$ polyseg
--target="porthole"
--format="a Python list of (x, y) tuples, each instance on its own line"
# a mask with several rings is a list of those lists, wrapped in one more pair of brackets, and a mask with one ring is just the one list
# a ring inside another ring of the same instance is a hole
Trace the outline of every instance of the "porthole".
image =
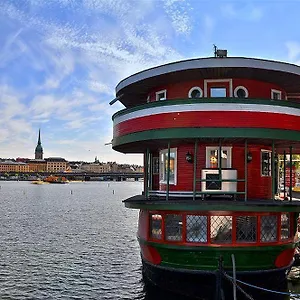
[(190, 89), (188, 95), (189, 98), (202, 98), (203, 94), (202, 89), (199, 87), (194, 87)]
[(243, 86), (239, 86), (235, 88), (234, 91), (234, 97), (241, 98), (248, 98), (248, 90)]

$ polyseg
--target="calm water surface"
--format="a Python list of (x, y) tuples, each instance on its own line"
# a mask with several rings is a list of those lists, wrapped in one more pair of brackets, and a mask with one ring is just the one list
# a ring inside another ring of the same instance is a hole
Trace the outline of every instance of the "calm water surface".
[[(35, 185), (28, 182), (0, 182), (0, 299), (128, 299), (132, 300), (145, 299), (149, 300), (160, 299), (184, 299), (184, 298), (157, 290), (146, 289), (142, 280), (140, 255), (136, 237), (138, 210), (125, 209), (122, 200), (133, 195), (141, 193), (143, 184), (139, 182), (109, 182), (72, 183), (65, 185)], [(292, 287), (297, 291), (297, 286)]]

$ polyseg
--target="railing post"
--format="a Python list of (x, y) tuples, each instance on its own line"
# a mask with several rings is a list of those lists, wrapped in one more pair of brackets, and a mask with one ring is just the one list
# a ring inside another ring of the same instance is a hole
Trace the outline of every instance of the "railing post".
[(284, 166), (283, 173), (284, 179), (283, 177), (284, 183), (283, 181), (284, 187), (284, 201), (286, 198), (286, 152), (284, 149)]
[(194, 162), (193, 179), (193, 200), (197, 199), (196, 198), (196, 184), (197, 168), (197, 154), (198, 144), (198, 140), (195, 141), (194, 152)]
[(244, 173), (245, 181), (245, 189), (244, 200), (246, 203), (247, 199), (248, 182), (248, 141), (249, 140), (245, 139), (245, 162), (244, 160), (245, 168), (245, 175)]
[(272, 184), (272, 199), (274, 202), (275, 196), (275, 147), (274, 140), (272, 140), (272, 145), (271, 162), (271, 168)]
[(219, 174), (220, 190), (222, 190), (222, 142), (220, 138), (219, 143), (219, 149), (218, 154), (219, 152), (218, 159), (218, 164)]
[(148, 188), (149, 180), (149, 148), (146, 149), (145, 160), (145, 193), (146, 199), (148, 198), (149, 194), (149, 186)]
[(289, 169), (290, 173), (290, 182), (289, 191), (290, 201), (292, 201), (292, 165), (293, 161), (292, 156), (292, 146), (290, 146), (290, 171)]
[(170, 200), (169, 199), (169, 195), (170, 181), (170, 142), (168, 142), (168, 156), (167, 171), (167, 182), (166, 197), (166, 201)]

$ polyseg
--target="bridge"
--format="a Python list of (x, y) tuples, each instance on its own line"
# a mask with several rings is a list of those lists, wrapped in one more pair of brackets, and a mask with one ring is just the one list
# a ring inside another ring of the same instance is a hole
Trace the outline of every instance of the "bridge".
[(17, 176), (21, 178), (25, 178), (31, 176), (46, 177), (51, 175), (63, 177), (67, 178), (69, 180), (83, 180), (88, 181), (93, 180), (114, 181), (112, 180), (119, 181), (124, 181), (127, 179), (133, 179), (137, 181), (141, 178), (143, 178), (143, 172), (108, 172), (104, 173), (84, 172), (47, 172), (0, 172), (0, 176), (5, 177), (8, 175), (11, 176)]

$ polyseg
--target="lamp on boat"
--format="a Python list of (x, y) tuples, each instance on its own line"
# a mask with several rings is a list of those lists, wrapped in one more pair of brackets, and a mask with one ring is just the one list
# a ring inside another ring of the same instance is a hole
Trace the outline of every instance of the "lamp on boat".
[(187, 152), (186, 155), (186, 161), (190, 163), (194, 162), (193, 161), (193, 157), (191, 153), (189, 152)]
[(252, 161), (252, 154), (253, 153), (249, 152), (247, 154), (247, 161), (248, 163)]

